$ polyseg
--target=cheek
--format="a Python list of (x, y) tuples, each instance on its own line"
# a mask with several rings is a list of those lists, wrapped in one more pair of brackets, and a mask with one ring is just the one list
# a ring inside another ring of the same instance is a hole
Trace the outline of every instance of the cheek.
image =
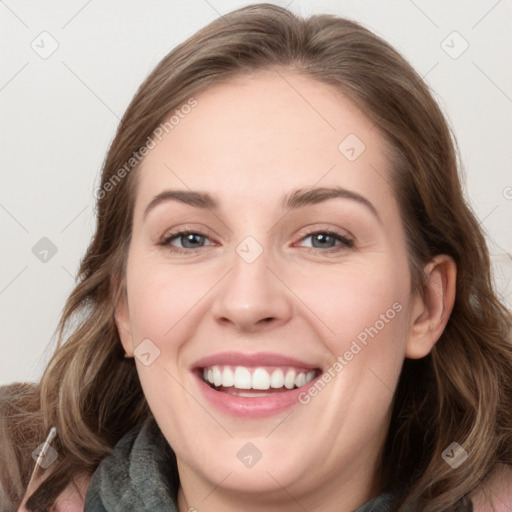
[(132, 267), (128, 269), (128, 277), (127, 281), (131, 323), (132, 331), (135, 345), (145, 338), (149, 338), (161, 349), (169, 345), (168, 340), (177, 338), (176, 334), (186, 328), (188, 316), (200, 302), (202, 298), (215, 283), (214, 277), (198, 268), (196, 272), (184, 271), (177, 266), (139, 262), (134, 259)]
[[(143, 256), (134, 255), (130, 261), (127, 270), (127, 284), (132, 336), (135, 348), (144, 340), (150, 340), (149, 350), (143, 349), (158, 356), (147, 365), (138, 356), (142, 350), (135, 352), (138, 375), (148, 403), (160, 425), (170, 425), (171, 421), (168, 417), (169, 411), (184, 410), (195, 411), (194, 406), (195, 402), (185, 393), (182, 386), (187, 377), (187, 368), (180, 366), (182, 349), (193, 334), (193, 330), (197, 322), (194, 316), (200, 307), (201, 299), (211, 287), (212, 278), (203, 272), (185, 272), (178, 266), (174, 266), (164, 263), (156, 263)], [(180, 427), (173, 422), (172, 433)], [(200, 411), (195, 412), (200, 415)]]
[[(409, 273), (398, 271), (401, 267), (382, 255), (370, 264), (353, 264), (333, 270), (328, 268), (305, 281), (297, 293), (320, 320), (319, 326), (322, 341), (329, 354), (328, 372), (332, 379), (332, 394), (324, 396), (326, 410), (330, 409), (329, 402), (339, 402), (339, 406), (349, 403), (353, 418), (358, 422), (367, 417), (374, 417), (377, 411), (384, 414), (397, 383), (405, 353), (408, 320), (409, 296)], [(331, 418), (335, 425), (337, 419)], [(296, 286), (301, 286), (297, 280)]]
[(406, 320), (405, 311), (408, 299), (409, 281), (407, 272), (397, 272), (397, 266), (390, 263), (375, 263), (371, 265), (351, 265), (327, 268), (306, 279), (297, 279), (293, 286), (306, 305), (318, 316), (325, 328), (326, 338), (329, 342), (331, 352), (339, 354), (349, 349), (352, 341), (356, 339), (363, 343), (374, 337), (389, 338), (394, 347), (402, 341)]

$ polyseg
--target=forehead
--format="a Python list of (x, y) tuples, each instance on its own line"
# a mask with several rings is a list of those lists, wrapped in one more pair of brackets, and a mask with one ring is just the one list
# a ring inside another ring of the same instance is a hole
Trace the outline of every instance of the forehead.
[(374, 123), (351, 102), (333, 87), (294, 73), (282, 71), (277, 72), (267, 71), (239, 77), (211, 87), (195, 97), (197, 103), (194, 108), (174, 111), (173, 125), (145, 158), (140, 168), (136, 208), (140, 208), (165, 188), (205, 190), (222, 199), (259, 199), (261, 204), (280, 198), (288, 190), (301, 187), (341, 185), (379, 201), (386, 200), (392, 201), (385, 155), (385, 142)]

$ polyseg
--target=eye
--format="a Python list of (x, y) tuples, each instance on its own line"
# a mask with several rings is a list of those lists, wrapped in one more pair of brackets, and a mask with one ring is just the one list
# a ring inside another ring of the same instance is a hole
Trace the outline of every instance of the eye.
[[(346, 236), (336, 232), (327, 230), (323, 230), (310, 233), (303, 237), (297, 245), (310, 248), (313, 250), (318, 250), (322, 252), (332, 252), (354, 247), (354, 241)], [(187, 230), (172, 233), (168, 235), (161, 241), (159, 245), (163, 246), (174, 252), (183, 253), (189, 253), (206, 246), (216, 245), (208, 237), (202, 233), (195, 231)], [(310, 243), (303, 243), (309, 239)]]
[(181, 232), (172, 233), (165, 237), (160, 244), (160, 245), (168, 247), (177, 252), (189, 252), (208, 245), (214, 245), (207, 236), (201, 233), (193, 231), (179, 231)]
[(317, 231), (309, 234), (302, 238), (301, 241), (310, 240), (310, 244), (303, 245), (315, 249), (323, 250), (323, 252), (329, 252), (354, 247), (354, 241), (351, 239), (339, 233), (332, 231), (327, 231)]

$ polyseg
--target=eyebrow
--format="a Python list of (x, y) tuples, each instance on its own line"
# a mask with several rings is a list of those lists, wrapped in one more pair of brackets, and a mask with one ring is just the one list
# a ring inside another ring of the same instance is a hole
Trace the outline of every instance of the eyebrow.
[(296, 190), (287, 195), (282, 204), (284, 209), (289, 210), (299, 208), (308, 205), (317, 204), (324, 201), (335, 198), (339, 198), (352, 200), (364, 206), (381, 222), (381, 220), (376, 208), (370, 201), (363, 196), (353, 191), (339, 187), (320, 187), (316, 188), (305, 188)]
[(143, 217), (145, 218), (151, 210), (160, 204), (172, 200), (177, 201), (188, 205), (203, 209), (219, 210), (219, 206), (218, 201), (211, 196), (210, 194), (202, 192), (181, 190), (166, 190), (155, 196), (145, 209)]
[[(352, 200), (364, 206), (381, 222), (380, 217), (374, 205), (367, 199), (363, 196), (353, 191), (339, 187), (319, 187), (315, 188), (303, 188), (295, 190), (286, 195), (281, 204), (282, 208), (289, 211), (295, 209), (323, 202), (330, 199), (339, 198)], [(158, 205), (165, 202), (174, 200), (200, 209), (219, 210), (219, 204), (218, 200), (209, 194), (204, 192), (181, 190), (165, 190), (154, 197), (144, 211), (144, 219), (148, 213)]]

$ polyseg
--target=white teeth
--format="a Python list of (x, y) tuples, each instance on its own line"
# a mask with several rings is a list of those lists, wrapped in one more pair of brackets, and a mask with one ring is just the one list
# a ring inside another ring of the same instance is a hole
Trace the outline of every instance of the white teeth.
[(295, 370), (289, 369), (286, 374), (284, 384), (287, 389), (293, 389), (295, 385), (295, 378), (296, 374)]
[[(248, 368), (241, 366), (234, 367), (217, 365), (203, 369), (203, 379), (207, 382), (217, 387), (233, 387), (242, 390), (259, 390), (280, 389), (284, 387), (289, 390), (301, 387), (312, 381), (316, 371), (312, 370), (307, 373), (290, 368), (284, 371), (280, 368), (274, 369), (271, 373), (262, 367), (255, 368), (252, 372)], [(251, 392), (250, 396), (260, 396)], [(245, 396), (246, 394), (238, 393), (238, 396)]]
[(214, 366), (213, 369), (213, 375), (214, 385), (216, 386), (220, 386), (222, 382), (223, 379), (221, 371), (219, 367), (218, 366)]
[(256, 368), (253, 373), (252, 378), (252, 388), (259, 390), (268, 390), (270, 386), (270, 376), (268, 372), (263, 368)]
[(230, 367), (225, 367), (222, 374), (222, 386), (227, 387), (233, 387), (234, 385), (234, 376), (233, 372)]
[(239, 366), (235, 368), (234, 379), (234, 387), (238, 389), (251, 389), (252, 385), (251, 373), (248, 369), (244, 367)]
[(282, 370), (281, 369), (277, 369), (272, 372), (272, 373), (270, 381), (270, 387), (273, 388), (278, 389), (283, 387), (284, 385), (284, 374)]

